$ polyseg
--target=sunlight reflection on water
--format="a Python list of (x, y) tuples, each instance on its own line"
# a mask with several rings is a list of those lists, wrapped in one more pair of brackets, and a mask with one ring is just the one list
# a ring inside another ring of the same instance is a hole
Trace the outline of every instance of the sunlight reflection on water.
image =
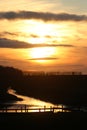
[[(21, 106), (22, 104), (22, 107), (25, 107), (26, 104), (26, 109), (28, 110), (29, 109), (33, 109), (26, 112), (40, 112), (38, 111), (43, 112), (44, 112), (45, 109), (45, 108), (49, 108), (45, 110), (48, 111), (52, 111), (50, 110), (54, 107), (56, 107), (61, 108), (57, 110), (56, 108), (54, 112), (62, 111), (61, 107), (62, 109), (62, 105), (55, 105), (51, 103), (42, 101), (41, 100), (29, 97), (17, 94), (16, 91), (10, 88), (9, 88), (7, 92), (8, 93), (17, 97), (18, 98), (24, 99), (21, 101), (17, 101), (14, 103), (13, 103), (11, 107), (8, 108), (13, 108), (17, 107), (17, 108)], [(32, 110), (34, 109), (39, 109), (37, 110)], [(43, 107), (44, 109), (42, 109)]]

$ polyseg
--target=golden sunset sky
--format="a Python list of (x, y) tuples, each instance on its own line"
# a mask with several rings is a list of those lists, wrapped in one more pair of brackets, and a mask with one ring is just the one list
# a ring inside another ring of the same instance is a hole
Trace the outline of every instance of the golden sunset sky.
[(87, 0), (10, 0), (0, 0), (0, 65), (16, 67), (25, 71), (80, 71), (84, 73), (87, 73)]

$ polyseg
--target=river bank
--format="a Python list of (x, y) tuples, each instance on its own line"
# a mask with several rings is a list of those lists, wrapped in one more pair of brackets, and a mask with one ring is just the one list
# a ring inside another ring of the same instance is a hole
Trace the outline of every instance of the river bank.
[(10, 67), (6, 67), (0, 66), (0, 102), (8, 101), (17, 100), (15, 101), (20, 100), (16, 98), (18, 97), (11, 97), (14, 95), (7, 95), (7, 91), (9, 88), (10, 87), (14, 90), (20, 95), (31, 97), (36, 98), (34, 99), (39, 99), (43, 101), (50, 102), (54, 104), (60, 104), (78, 106), (86, 106), (87, 108), (87, 75), (80, 75), (82, 74), (76, 75), (75, 74), (69, 75), (56, 75), (54, 74), (50, 75), (46, 74), (32, 75), (29, 73), (27, 75), (20, 70)]
[(1, 128), (3, 129), (7, 128), (12, 130), (13, 128), (16, 129), (23, 129), (21, 130), (30, 129), (49, 129), (47, 128), (55, 130), (56, 129), (60, 129), (64, 128), (65, 130), (65, 128), (69, 129), (69, 130), (78, 128), (82, 129), (86, 129), (87, 127), (87, 113), (81, 112), (69, 112), (65, 113), (67, 112), (60, 113), (62, 112), (55, 113), (55, 114), (51, 112), (41, 112), (35, 113), (36, 112), (32, 113), (0, 113), (0, 130)]

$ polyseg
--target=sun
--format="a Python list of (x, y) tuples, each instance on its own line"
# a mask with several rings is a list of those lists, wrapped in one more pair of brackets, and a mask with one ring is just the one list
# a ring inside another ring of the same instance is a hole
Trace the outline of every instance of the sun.
[(36, 48), (32, 48), (30, 52), (30, 56), (31, 60), (38, 62), (47, 62), (48, 60), (49, 58), (50, 60), (51, 56), (52, 58), (55, 53), (55, 49), (52, 47), (38, 47)]

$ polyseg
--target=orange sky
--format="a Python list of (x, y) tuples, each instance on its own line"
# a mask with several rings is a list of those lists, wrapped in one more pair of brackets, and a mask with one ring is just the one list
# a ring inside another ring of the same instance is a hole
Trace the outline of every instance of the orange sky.
[(87, 16), (86, 14), (87, 10), (86, 5), (87, 5), (87, 1), (82, 2), (81, 0), (70, 0), (72, 1), (66, 0), (36, 0), (22, 0), (16, 1), (2, 0), (4, 1), (0, 1), (0, 65), (11, 66), (25, 70), (48, 71), (82, 71), (83, 73), (87, 73), (87, 23), (86, 25), (87, 20)]

